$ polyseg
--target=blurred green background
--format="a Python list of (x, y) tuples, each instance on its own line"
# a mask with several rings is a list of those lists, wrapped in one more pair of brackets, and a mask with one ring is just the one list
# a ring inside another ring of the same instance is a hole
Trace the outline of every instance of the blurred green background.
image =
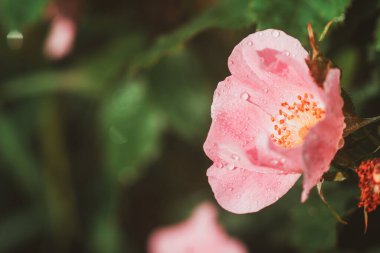
[[(213, 92), (218, 82), (228, 76), (227, 59), (234, 46), (247, 35), (259, 29), (278, 28), (297, 38), (309, 49), (306, 26), (309, 20), (318, 35), (327, 23), (335, 18), (337, 22), (332, 27), (321, 45), (322, 51), (343, 70), (342, 85), (351, 97), (359, 115), (365, 117), (380, 115), (380, 1), (371, 0), (267, 0), (147, 0), (143, 1), (129, 0), (72, 0), (60, 1), (38, 0), (0, 0), (0, 161), (0, 252), (56, 252), (135, 253), (146, 252), (146, 241), (150, 233), (156, 228), (178, 222), (188, 216), (194, 206), (206, 199), (215, 202), (205, 174), (210, 162), (201, 149), (210, 124), (210, 108)], [(221, 222), (230, 234), (242, 240), (252, 252), (380, 252), (380, 212), (370, 213), (368, 233), (363, 235), (363, 213), (356, 206), (359, 196), (356, 177), (352, 177), (341, 183), (325, 183), (326, 199), (350, 224), (339, 225), (314, 192), (305, 205), (299, 202), (301, 189), (299, 185), (273, 205), (256, 214), (238, 215), (229, 213), (219, 208)], [(43, 48), (50, 29), (49, 8), (53, 5), (74, 20), (77, 28), (72, 51), (61, 59), (52, 59), (45, 55)]]

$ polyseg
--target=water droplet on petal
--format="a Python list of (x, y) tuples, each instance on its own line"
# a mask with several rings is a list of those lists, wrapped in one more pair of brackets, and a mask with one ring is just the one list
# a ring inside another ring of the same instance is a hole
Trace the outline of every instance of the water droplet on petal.
[(290, 56), (290, 52), (288, 51), (284, 51), (284, 53), (286, 56)]
[(247, 44), (249, 46), (253, 46), (253, 42), (252, 41), (248, 41)]
[(218, 162), (214, 165), (218, 168), (222, 168), (223, 166), (224, 165), (220, 162)]
[(243, 92), (245, 93), (242, 93), (240, 97), (244, 100), (248, 100), (249, 98), (249, 94), (247, 92)]
[(238, 155), (234, 154), (230, 156), (232, 157), (231, 158), (236, 161), (240, 160), (240, 157)]
[(342, 137), (339, 141), (338, 145), (338, 149), (342, 148), (344, 146), (345, 142), (343, 138)]
[(286, 161), (286, 159), (285, 158), (281, 158), (280, 161), (283, 165)]
[(276, 30), (275, 30), (273, 31), (272, 32), (272, 36), (276, 38), (280, 36), (280, 32)]
[(268, 93), (268, 89), (266, 87), (264, 90), (265, 93)]
[(230, 191), (233, 191), (234, 189), (235, 188), (231, 187), (227, 189)]
[(263, 33), (262, 32), (258, 32), (256, 33), (260, 36), (263, 36)]
[(229, 164), (226, 166), (226, 170), (227, 169), (231, 171), (233, 171), (235, 169), (235, 165), (233, 164)]
[(232, 65), (235, 63), (233, 62), (235, 61), (231, 60), (228, 62)]
[(273, 165), (277, 165), (278, 163), (278, 161), (276, 160), (271, 160), (270, 164), (271, 163)]

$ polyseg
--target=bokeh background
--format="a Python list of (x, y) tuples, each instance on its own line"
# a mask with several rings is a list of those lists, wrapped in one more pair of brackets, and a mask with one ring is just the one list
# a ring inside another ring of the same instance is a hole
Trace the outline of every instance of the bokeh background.
[[(350, 96), (358, 114), (363, 117), (380, 116), (380, 2), (373, 0), (267, 0), (144, 0), (55, 0), (0, 0), (0, 252), (24, 253), (35, 252), (56, 252), (135, 253), (146, 252), (146, 241), (152, 230), (184, 220), (197, 204), (205, 200), (215, 202), (206, 178), (206, 170), (211, 163), (204, 154), (202, 147), (211, 121), (210, 113), (213, 91), (218, 83), (228, 75), (227, 59), (234, 46), (247, 35), (261, 29), (276, 28), (298, 38), (309, 51), (306, 24), (310, 22), (318, 36), (329, 21), (336, 20), (321, 44), (321, 51), (343, 70), (342, 86)], [(258, 213), (242, 215), (231, 214), (218, 207), (221, 222), (229, 233), (243, 241), (252, 252), (380, 252), (380, 212), (370, 213), (368, 233), (364, 236), (363, 211), (356, 207), (359, 196), (355, 174), (339, 183), (324, 183), (324, 194), (331, 205), (349, 224), (339, 224), (314, 192), (305, 205), (299, 202), (301, 190), (299, 183), (282, 199)], [(57, 23), (62, 24), (53, 42), (47, 41)], [(374, 135), (379, 135), (379, 128), (373, 127)]]

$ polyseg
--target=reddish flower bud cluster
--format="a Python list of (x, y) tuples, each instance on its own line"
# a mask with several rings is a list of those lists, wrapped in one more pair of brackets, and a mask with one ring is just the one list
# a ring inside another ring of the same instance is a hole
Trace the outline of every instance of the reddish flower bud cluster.
[(380, 205), (380, 158), (376, 158), (368, 161), (363, 161), (360, 165), (356, 170), (359, 177), (359, 187), (361, 190), (361, 195), (360, 200), (358, 206), (360, 207), (364, 207), (366, 212), (371, 212), (375, 210), (378, 205)]

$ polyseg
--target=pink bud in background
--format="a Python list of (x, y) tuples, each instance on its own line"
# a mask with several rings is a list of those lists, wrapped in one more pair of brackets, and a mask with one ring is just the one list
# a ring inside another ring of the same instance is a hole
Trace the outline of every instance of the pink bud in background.
[(310, 191), (320, 180), (324, 172), (328, 171), (331, 161), (340, 147), (339, 142), (342, 137), (344, 127), (343, 102), (340, 92), (340, 70), (330, 68), (322, 87), (318, 86), (312, 77), (305, 61), (309, 55), (298, 40), (279, 30), (270, 29), (249, 35), (235, 47), (227, 64), (232, 75), (219, 83), (215, 91), (211, 111), (212, 123), (204, 147), (205, 153), (214, 163), (207, 171), (208, 179), (217, 201), (225, 209), (235, 213), (244, 213), (255, 212), (274, 203), (290, 189), (302, 174), (304, 175), (302, 201), (306, 200)]
[(58, 15), (52, 20), (51, 26), (45, 45), (44, 51), (47, 56), (52, 59), (59, 59), (64, 57), (69, 54), (73, 46), (74, 41), (76, 33), (76, 23), (72, 19), (62, 16)]
[(243, 244), (235, 239), (228, 236), (222, 227), (217, 223), (217, 215), (215, 207), (209, 203), (203, 203), (196, 208), (189, 219), (181, 223), (159, 229), (153, 232), (148, 241), (148, 253), (246, 253), (248, 252)]

